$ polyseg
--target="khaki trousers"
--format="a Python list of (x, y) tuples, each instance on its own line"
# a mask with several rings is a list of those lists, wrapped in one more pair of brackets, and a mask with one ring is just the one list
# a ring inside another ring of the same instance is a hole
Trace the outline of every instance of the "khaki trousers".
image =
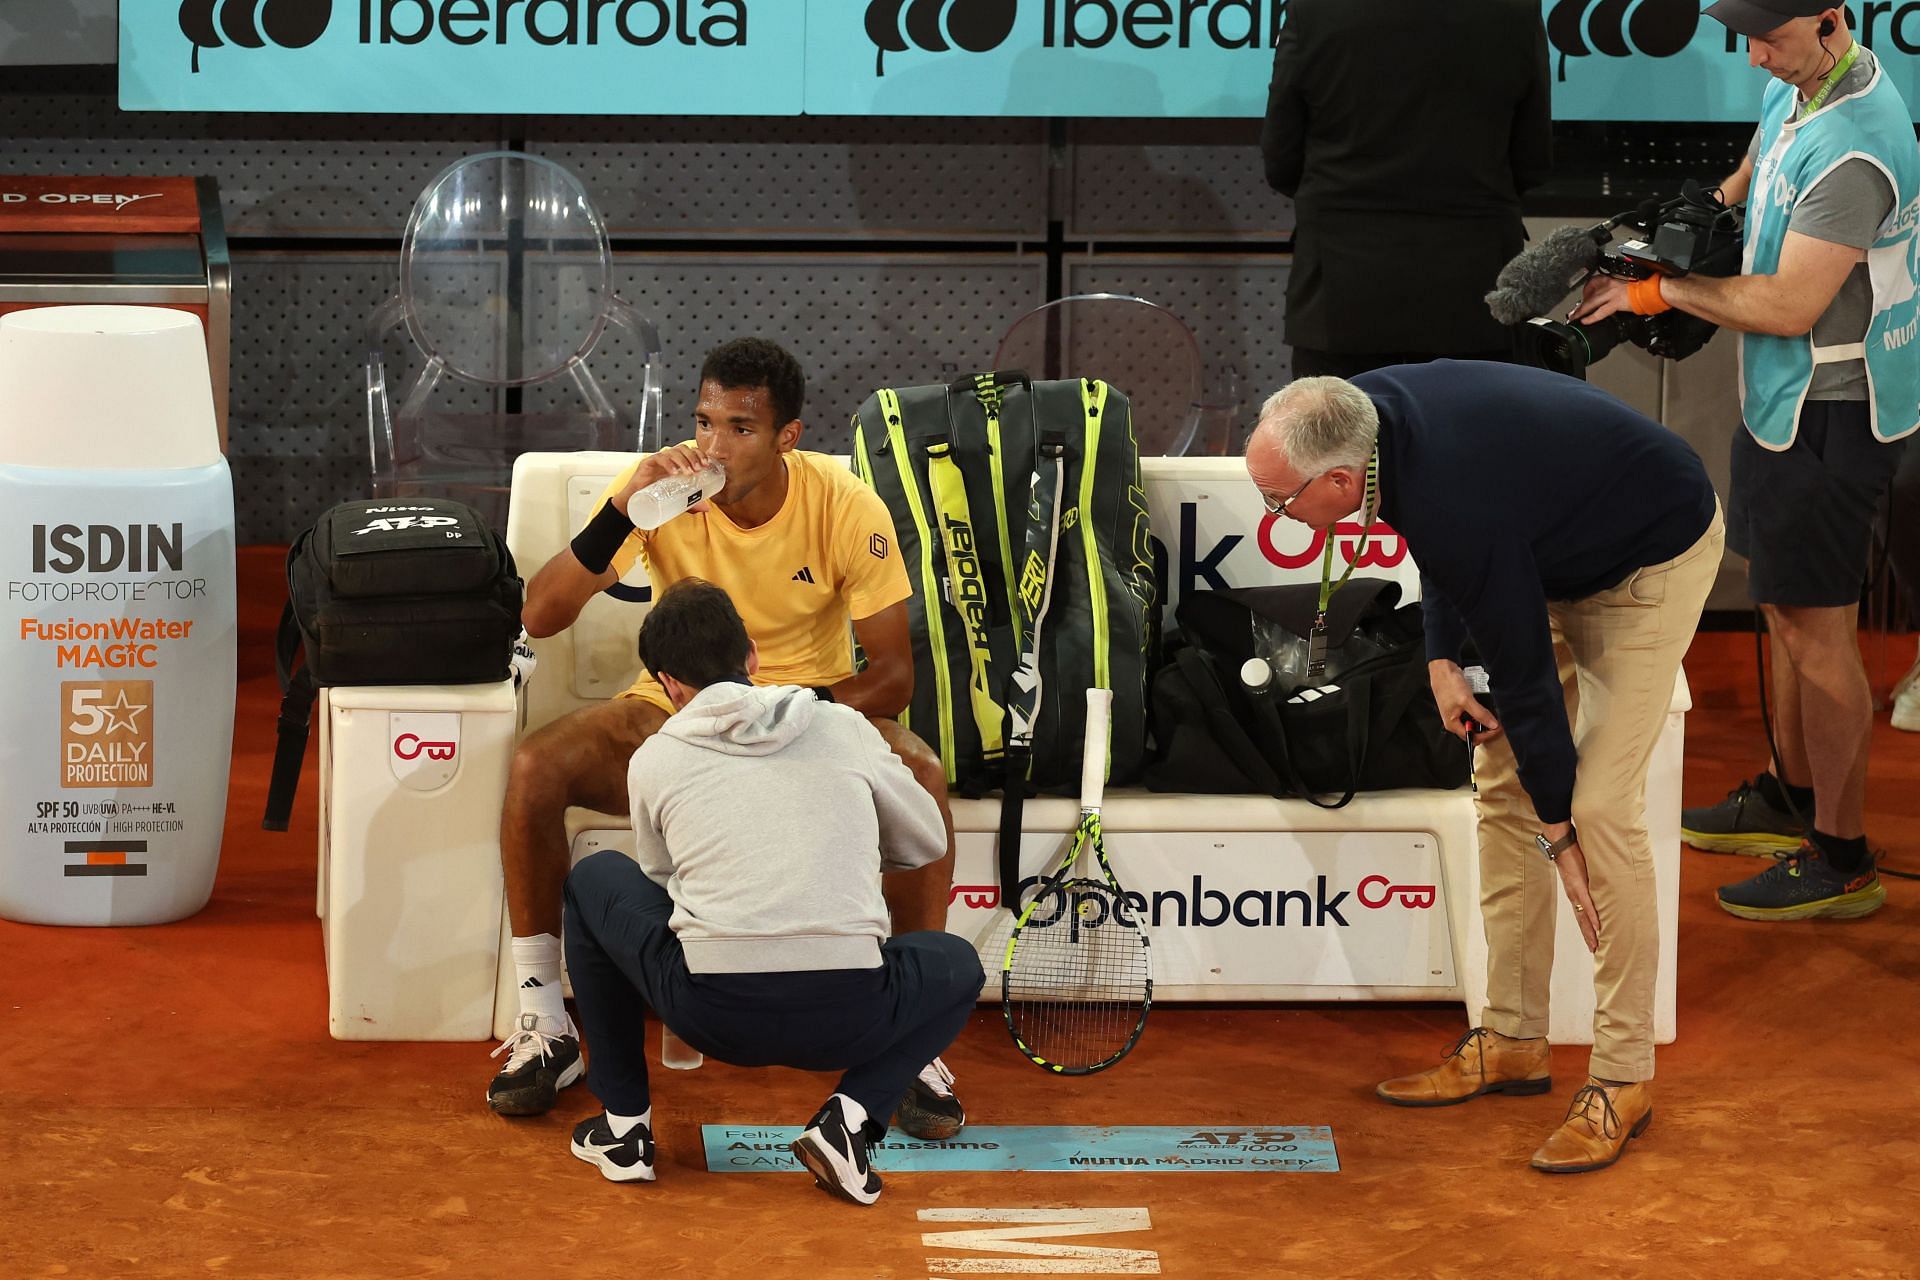
[[(1645, 825), (1644, 796), (1649, 759), (1667, 719), (1674, 680), (1720, 566), (1726, 531), (1718, 508), (1709, 529), (1687, 552), (1668, 562), (1643, 568), (1615, 587), (1579, 601), (1549, 603), (1550, 623), (1578, 759), (1572, 811), (1602, 932), (1595, 963), (1596, 1011), (1590, 1073), (1599, 1078), (1632, 1082), (1652, 1079), (1654, 1067), (1654, 991), (1659, 957), (1654, 861)], [(1514, 753), (1504, 737), (1476, 750), (1483, 917), (1489, 953), (1488, 1002), (1481, 1023), (1504, 1036), (1546, 1036), (1557, 905), (1563, 895), (1557, 871), (1534, 842), (1542, 826), (1518, 776)]]

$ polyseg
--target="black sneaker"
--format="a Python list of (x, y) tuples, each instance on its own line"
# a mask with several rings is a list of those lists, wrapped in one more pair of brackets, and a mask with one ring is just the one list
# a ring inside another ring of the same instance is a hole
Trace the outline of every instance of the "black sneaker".
[(943, 1140), (955, 1136), (966, 1122), (966, 1112), (953, 1090), (954, 1075), (937, 1056), (913, 1081), (896, 1109), (892, 1122), (912, 1137), (927, 1141)]
[(791, 1146), (796, 1156), (814, 1176), (818, 1186), (831, 1194), (857, 1204), (870, 1205), (876, 1202), (882, 1189), (881, 1179), (871, 1167), (868, 1152), (870, 1138), (868, 1132), (850, 1130), (839, 1101), (831, 1097)]
[(1683, 810), (1681, 824), (1682, 839), (1696, 848), (1714, 852), (1769, 856), (1798, 849), (1805, 835), (1804, 824), (1771, 802), (1760, 778), (1743, 781), (1720, 802), (1714, 805)]
[(1783, 855), (1776, 864), (1750, 879), (1718, 889), (1718, 900), (1727, 912), (1748, 920), (1785, 921), (1815, 918), (1853, 919), (1872, 914), (1884, 904), (1887, 895), (1871, 862), (1858, 872), (1844, 873), (1834, 868), (1817, 847), (1807, 841), (1791, 855)]
[(536, 1030), (538, 1018), (532, 1013), (522, 1013), (519, 1030), (494, 1050), (492, 1056), (508, 1053), (507, 1065), (492, 1079), (487, 1090), (487, 1103), (497, 1114), (513, 1116), (541, 1115), (554, 1108), (558, 1091), (579, 1081), (584, 1073), (579, 1041), (573, 1034), (551, 1034)]
[(603, 1112), (580, 1122), (572, 1132), (571, 1151), (575, 1157), (598, 1167), (603, 1177), (616, 1182), (655, 1181), (655, 1145), (649, 1126), (644, 1123), (637, 1124), (623, 1137), (615, 1136)]

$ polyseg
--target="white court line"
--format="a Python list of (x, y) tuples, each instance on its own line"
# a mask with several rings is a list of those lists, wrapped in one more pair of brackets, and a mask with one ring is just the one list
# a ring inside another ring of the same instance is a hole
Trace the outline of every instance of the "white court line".
[(929, 1274), (1086, 1274), (1133, 1275), (1162, 1273), (1157, 1254), (1152, 1250), (1037, 1243), (1043, 1238), (1105, 1234), (1152, 1229), (1147, 1208), (1059, 1208), (960, 1208), (919, 1210), (919, 1221), (1018, 1224), (993, 1228), (922, 1233), (922, 1243), (927, 1247), (1022, 1255), (1003, 1259), (929, 1256)]

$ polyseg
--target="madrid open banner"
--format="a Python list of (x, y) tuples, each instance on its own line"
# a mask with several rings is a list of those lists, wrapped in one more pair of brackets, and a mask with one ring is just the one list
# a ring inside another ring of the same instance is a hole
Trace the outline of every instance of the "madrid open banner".
[[(1263, 113), (1274, 47), (1287, 20), (1287, 0), (142, 0), (120, 4), (120, 103), (127, 110), (518, 114), (1256, 117)], [(1560, 120), (1751, 121), (1767, 74), (1749, 66), (1745, 42), (1700, 13), (1704, 0), (1541, 0), (1549, 41), (1554, 114)], [(1920, 0), (1868, 0), (1847, 7), (1851, 30), (1877, 56), (1911, 107), (1920, 103)]]

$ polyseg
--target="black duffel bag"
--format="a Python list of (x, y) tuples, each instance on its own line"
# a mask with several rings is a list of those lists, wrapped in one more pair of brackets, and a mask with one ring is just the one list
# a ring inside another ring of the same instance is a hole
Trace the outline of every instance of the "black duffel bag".
[(1152, 688), (1152, 726), (1157, 751), (1144, 779), (1152, 790), (1172, 792), (1255, 792), (1306, 799), (1329, 809), (1346, 805), (1357, 792), (1419, 787), (1454, 788), (1468, 780), (1467, 748), (1443, 729), (1428, 684), (1420, 607), (1398, 605), (1399, 587), (1389, 579), (1355, 578), (1334, 596), (1329, 608), (1327, 672), (1315, 683), (1282, 665), (1269, 688), (1256, 694), (1240, 681), (1241, 666), (1278, 636), (1303, 654), (1317, 603), (1318, 584), (1197, 592), (1185, 596), (1176, 610), (1179, 633), (1168, 641), (1167, 662), (1155, 675)]
[(406, 685), (498, 682), (508, 676), (520, 625), (523, 585), (505, 541), (469, 506), (451, 499), (423, 498), (348, 501), (332, 507), (294, 541), (287, 556), (288, 599), (277, 630), (276, 663), (283, 696), (274, 764), (263, 827), (285, 831), (309, 733), (311, 710), (318, 687), (350, 685)]

